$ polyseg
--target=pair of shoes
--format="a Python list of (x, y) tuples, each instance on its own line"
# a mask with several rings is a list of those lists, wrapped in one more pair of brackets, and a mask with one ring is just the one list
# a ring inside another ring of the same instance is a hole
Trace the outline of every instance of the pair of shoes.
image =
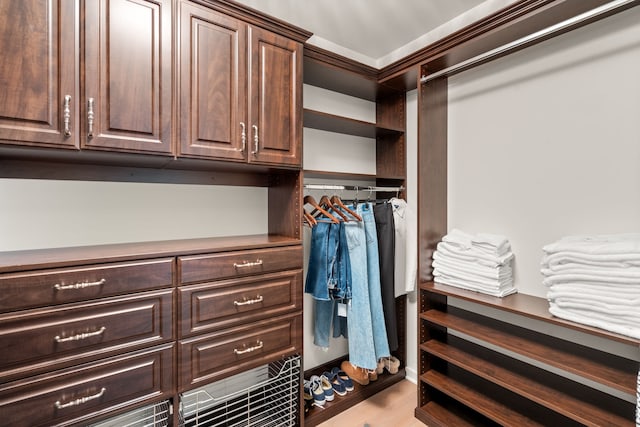
[(318, 406), (323, 406), (326, 402), (325, 394), (319, 382), (313, 380), (313, 376), (311, 380), (304, 380), (303, 393), (305, 400), (307, 400), (307, 395), (310, 396), (314, 404)]
[(353, 381), (351, 379), (344, 371), (337, 367), (334, 367), (331, 372), (333, 374), (342, 382), (347, 392), (353, 391), (354, 389)]
[(369, 378), (368, 370), (363, 368), (358, 367), (352, 364), (348, 361), (343, 361), (340, 367), (352, 380), (362, 385), (368, 385), (370, 381)]
[(377, 368), (372, 370), (368, 370), (368, 375), (370, 383), (371, 382), (376, 381), (378, 378)]
[(311, 382), (314, 382), (320, 385), (320, 388), (323, 392), (326, 401), (334, 401), (334, 393), (333, 388), (328, 378), (323, 375), (319, 376), (315, 375), (310, 378)]
[(377, 374), (382, 374), (385, 367), (390, 374), (394, 374), (398, 373), (400, 363), (399, 359), (394, 356), (384, 357), (379, 360), (376, 370)]
[(332, 386), (334, 393), (340, 396), (344, 396), (347, 392), (346, 387), (342, 379), (338, 377), (337, 373), (332, 370), (331, 372), (326, 371), (322, 374), (321, 378), (326, 378)]

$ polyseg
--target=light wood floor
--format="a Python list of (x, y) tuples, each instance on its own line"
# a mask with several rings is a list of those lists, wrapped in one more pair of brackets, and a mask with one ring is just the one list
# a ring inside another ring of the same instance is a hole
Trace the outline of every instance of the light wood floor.
[(321, 427), (426, 427), (414, 417), (414, 412), (417, 402), (417, 386), (406, 379), (396, 384), (319, 425)]

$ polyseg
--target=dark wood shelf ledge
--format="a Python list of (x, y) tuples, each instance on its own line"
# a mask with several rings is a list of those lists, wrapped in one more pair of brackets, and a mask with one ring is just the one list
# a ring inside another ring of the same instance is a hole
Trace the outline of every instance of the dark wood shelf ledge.
[[(512, 371), (509, 363), (504, 356), (489, 355), (485, 359), (448, 344), (435, 340), (431, 340), (421, 345), (422, 350), (432, 355), (500, 386), (525, 398), (535, 402), (579, 423), (589, 426), (613, 425), (633, 427), (632, 416), (625, 418), (619, 414), (625, 411), (613, 402), (609, 402), (608, 408), (616, 408), (611, 410), (604, 410), (605, 402), (612, 400), (596, 390), (592, 392), (584, 386), (576, 384), (570, 387), (571, 395), (555, 387), (550, 386), (538, 381), (539, 378), (548, 378), (549, 374), (542, 373), (539, 369), (533, 368), (529, 370), (530, 377)], [(592, 401), (597, 401), (600, 406), (596, 406)], [(590, 399), (585, 398), (587, 394), (591, 394)], [(516, 362), (516, 366), (525, 364)], [(581, 394), (581, 398), (573, 397)], [(474, 353), (481, 352), (474, 349)]]
[(462, 417), (459, 410), (453, 411), (448, 409), (434, 401), (431, 401), (422, 407), (415, 410), (415, 416), (430, 427), (447, 427), (451, 426), (464, 427), (479, 427), (477, 420), (469, 419)]
[(568, 346), (566, 342), (556, 338), (548, 336), (454, 308), (449, 306), (449, 312), (444, 312), (432, 309), (420, 314), (421, 319), (442, 327), (457, 331), (529, 358), (596, 382), (616, 390), (633, 395), (636, 391), (636, 379), (638, 362), (609, 354), (605, 354), (593, 349), (575, 344)]
[(500, 298), (458, 288), (430, 282), (425, 282), (420, 285), (421, 290), (446, 296), (450, 296), (494, 308), (526, 317), (579, 331), (584, 333), (601, 337), (613, 340), (636, 347), (640, 344), (640, 340), (630, 337), (601, 329), (562, 319), (551, 315), (548, 310), (549, 304), (546, 299), (529, 295), (519, 293)]
[(393, 134), (403, 134), (405, 129), (384, 127), (377, 126), (376, 123), (359, 120), (309, 109), (304, 109), (304, 114), (303, 119), (304, 127), (333, 132), (375, 139), (378, 136)]

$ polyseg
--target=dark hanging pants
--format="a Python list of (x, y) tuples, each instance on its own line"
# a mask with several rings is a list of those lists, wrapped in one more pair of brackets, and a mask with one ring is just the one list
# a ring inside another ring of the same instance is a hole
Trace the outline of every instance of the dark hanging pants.
[(398, 350), (398, 336), (395, 303), (394, 277), (395, 253), (395, 237), (393, 213), (393, 209), (391, 203), (383, 203), (374, 206), (374, 213), (378, 238), (380, 273), (383, 309), (390, 352)]

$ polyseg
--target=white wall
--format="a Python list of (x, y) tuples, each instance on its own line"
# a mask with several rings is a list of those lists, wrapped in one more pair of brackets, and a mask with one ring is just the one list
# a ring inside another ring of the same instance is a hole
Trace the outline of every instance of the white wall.
[(635, 8), (453, 77), (449, 81), (448, 225), (470, 232), (490, 232), (506, 235), (511, 241), (515, 255), (515, 284), (521, 292), (543, 297), (546, 293), (539, 270), (542, 246), (566, 235), (629, 232), (639, 232), (640, 197), (640, 8)]
[(61, 247), (129, 242), (236, 235), (259, 234), (267, 232), (267, 216), (263, 213), (267, 202), (267, 188), (137, 183), (68, 181), (13, 179), (0, 179), (0, 198), (2, 205), (0, 212), (0, 251)]

